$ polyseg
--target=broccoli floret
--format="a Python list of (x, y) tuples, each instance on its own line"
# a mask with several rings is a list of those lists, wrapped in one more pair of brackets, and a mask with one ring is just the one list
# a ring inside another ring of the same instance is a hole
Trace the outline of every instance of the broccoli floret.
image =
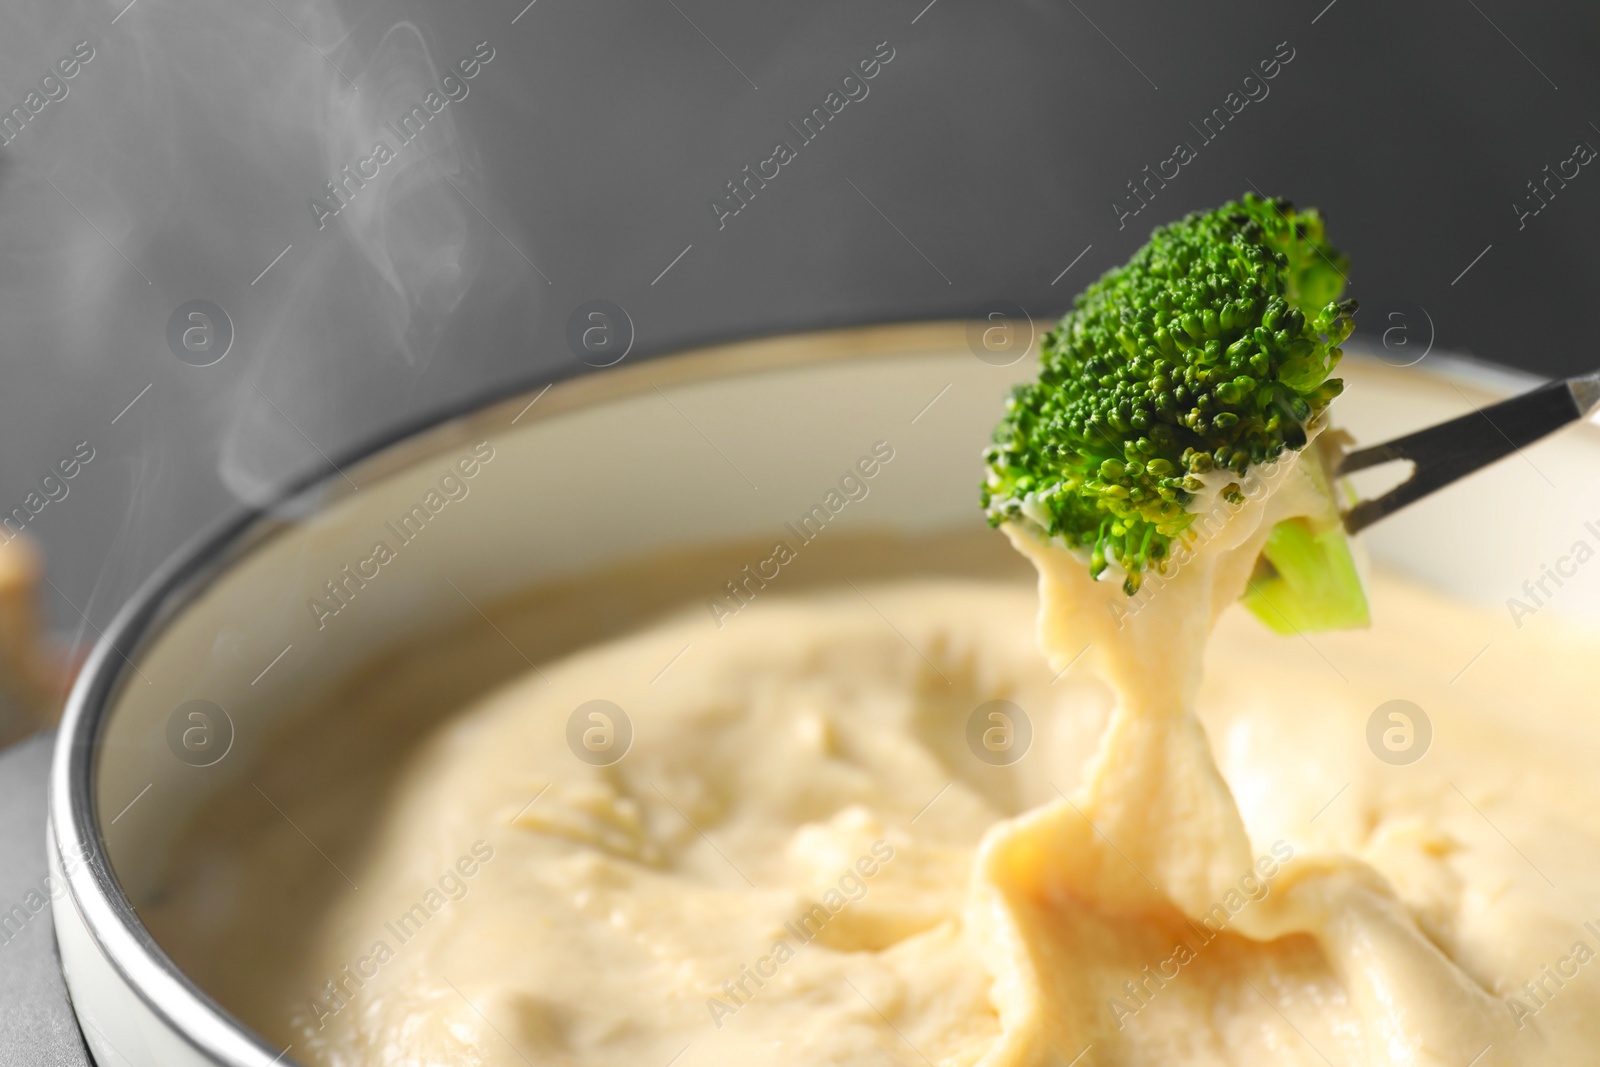
[[(1343, 388), (1331, 375), (1353, 326), (1354, 300), (1339, 301), (1347, 262), (1325, 240), (1323, 220), (1314, 209), (1297, 210), (1287, 201), (1246, 194), (1242, 200), (1160, 227), (1126, 265), (1108, 272), (1077, 297), (1072, 310), (1043, 338), (1039, 380), (1015, 388), (985, 458), (989, 470), (980, 497), (992, 525), (1018, 520), (1085, 553), (1094, 576), (1117, 564), (1128, 596), (1136, 594), (1147, 567), (1164, 572), (1172, 543), (1196, 518), (1190, 506), (1208, 486), (1307, 445), (1307, 427)], [(1274, 628), (1319, 629), (1365, 620), (1365, 600), (1338, 523), (1296, 521), (1298, 528), (1272, 531), (1249, 603)], [(1237, 500), (1238, 485), (1224, 484), (1222, 495)]]

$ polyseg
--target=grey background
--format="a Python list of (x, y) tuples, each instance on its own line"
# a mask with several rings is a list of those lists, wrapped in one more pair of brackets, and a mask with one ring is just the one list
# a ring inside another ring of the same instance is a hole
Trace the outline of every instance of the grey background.
[[(1587, 168), (1521, 231), (1512, 201), (1584, 138), (1598, 146), (1594, 10), (1481, 0), (1162, 4), (884, 0), (853, 4), (656, 0), (334, 3), (32, 0), (11, 4), (0, 44), (0, 103), (9, 108), (79, 39), (97, 55), (0, 155), (0, 510), (10, 510), (81, 440), (97, 457), (31, 524), (50, 556), (53, 620), (71, 634), (104, 622), (140, 579), (204, 523), (388, 429), (474, 395), (587, 370), (565, 345), (566, 319), (582, 301), (605, 297), (626, 308), (637, 329), (632, 361), (690, 342), (857, 321), (960, 316), (995, 297), (1053, 316), (1094, 275), (1126, 258), (1154, 224), (1256, 188), (1324, 208), (1372, 332), (1403, 322), (1414, 338), (1548, 374), (1591, 367), (1586, 316), (1599, 274), (1600, 177)], [(482, 40), (496, 56), (411, 146), (319, 232), (307, 202)], [(882, 40), (895, 59), (743, 212), (720, 230), (706, 201), (756, 161)], [(230, 353), (208, 368), (177, 360), (165, 341), (169, 313), (193, 298), (223, 306), (237, 331)], [(1295, 57), (1210, 145), (1191, 129), (1285, 40)], [(1149, 207), (1120, 230), (1111, 202), (1184, 139), (1200, 151)]]
[[(1587, 168), (1521, 229), (1513, 202), (1582, 140), (1599, 146), (1595, 9), (1494, 0), (1166, 3), (877, 0), (799, 4), (762, 0), (449, 0), (238, 0), (11, 0), (0, 36), (0, 110), (13, 108), (78, 40), (96, 54), (0, 153), (0, 513), (16, 506), (81, 441), (96, 457), (29, 525), (50, 558), (50, 617), (68, 641), (90, 640), (142, 578), (200, 527), (375, 437), (469, 398), (588, 371), (565, 343), (568, 318), (582, 302), (605, 298), (625, 307), (637, 330), (634, 362), (692, 342), (864, 321), (963, 316), (997, 298), (1049, 318), (1095, 275), (1126, 258), (1153, 225), (1255, 188), (1325, 209), (1334, 241), (1351, 255), (1363, 330), (1551, 374), (1593, 367), (1586, 326), (1599, 274), (1600, 177)], [(71, 1041), (43, 922), (0, 952), (5, 1002), (29, 1008), (0, 1031), (0, 1063), (31, 1062)], [(478, 41), (495, 50), (470, 87), (320, 230), (307, 203), (342, 165), (354, 163)], [(884, 40), (895, 58), (740, 214), (720, 229), (707, 203)], [(6, 756), (0, 868), (15, 889), (42, 876), (41, 742)], [(197, 298), (223, 307), (236, 333), (226, 357), (192, 367), (168, 348), (168, 316)], [(1283, 42), (1295, 57), (1209, 145), (1192, 129)], [(1200, 151), (1147, 208), (1121, 228), (1111, 203), (1184, 140)]]

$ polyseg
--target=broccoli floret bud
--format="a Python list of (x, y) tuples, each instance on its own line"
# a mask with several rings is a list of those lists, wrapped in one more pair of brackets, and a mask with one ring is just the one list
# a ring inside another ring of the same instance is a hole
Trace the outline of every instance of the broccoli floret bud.
[(1297, 210), (1287, 201), (1246, 194), (1242, 199), (1159, 228), (1125, 266), (1111, 270), (1083, 291), (1060, 323), (1043, 337), (1039, 380), (1015, 388), (985, 458), (989, 470), (980, 496), (991, 525), (1022, 519), (1087, 554), (1096, 577), (1114, 562), (1123, 570), (1127, 595), (1136, 593), (1147, 566), (1162, 571), (1173, 541), (1195, 518), (1188, 508), (1208, 472), (1226, 469), (1236, 474), (1307, 444), (1307, 426), (1343, 388), (1331, 374), (1354, 324), (1355, 300), (1339, 301), (1347, 261), (1326, 243), (1322, 217), (1313, 209)]

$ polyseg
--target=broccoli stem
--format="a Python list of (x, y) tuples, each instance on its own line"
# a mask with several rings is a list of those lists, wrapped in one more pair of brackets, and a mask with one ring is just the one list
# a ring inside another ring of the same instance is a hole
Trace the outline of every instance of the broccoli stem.
[(1319, 523), (1301, 517), (1279, 522), (1269, 534), (1262, 552), (1262, 559), (1242, 601), (1263, 622), (1277, 633), (1290, 634), (1368, 626), (1369, 608), (1346, 534), (1339, 522)]

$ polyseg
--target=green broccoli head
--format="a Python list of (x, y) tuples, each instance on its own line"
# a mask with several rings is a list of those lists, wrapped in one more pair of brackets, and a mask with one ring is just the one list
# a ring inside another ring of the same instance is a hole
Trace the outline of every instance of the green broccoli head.
[(1211, 471), (1243, 472), (1307, 444), (1307, 426), (1343, 388), (1331, 375), (1353, 326), (1354, 301), (1339, 301), (1347, 261), (1326, 242), (1322, 218), (1314, 209), (1296, 210), (1287, 200), (1245, 197), (1159, 228), (1129, 262), (1089, 285), (1058, 325), (1043, 337), (1039, 380), (1015, 388), (985, 458), (988, 470), (981, 497), (991, 524), (1026, 518), (1054, 538), (1087, 550), (1096, 577), (1114, 561), (1123, 569), (1128, 596), (1137, 592), (1146, 567), (1162, 568), (1172, 542), (1195, 518), (1187, 508)]

